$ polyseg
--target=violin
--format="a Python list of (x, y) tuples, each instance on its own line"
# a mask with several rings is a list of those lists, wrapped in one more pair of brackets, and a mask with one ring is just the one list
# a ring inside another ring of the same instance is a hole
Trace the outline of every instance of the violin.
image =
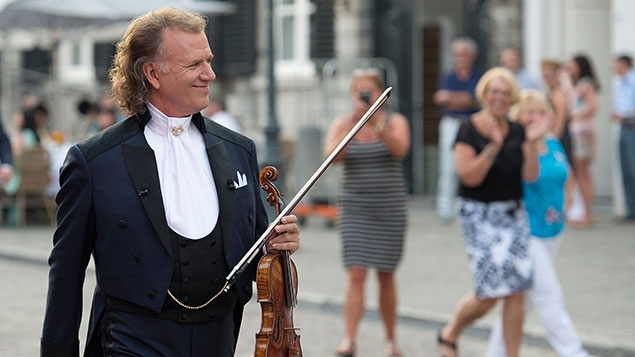
[[(258, 301), (261, 306), (262, 317), (260, 330), (256, 335), (255, 357), (273, 356), (302, 356), (300, 341), (299, 329), (293, 326), (293, 309), (297, 304), (297, 287), (298, 277), (296, 267), (290, 257), (290, 253), (287, 249), (273, 254), (265, 254), (260, 260), (257, 267), (256, 280)], [(278, 178), (278, 170), (271, 166), (267, 166), (260, 171), (259, 178), (260, 187), (267, 193), (267, 202), (276, 209), (276, 216), (279, 216), (282, 209), (282, 194), (272, 182)]]

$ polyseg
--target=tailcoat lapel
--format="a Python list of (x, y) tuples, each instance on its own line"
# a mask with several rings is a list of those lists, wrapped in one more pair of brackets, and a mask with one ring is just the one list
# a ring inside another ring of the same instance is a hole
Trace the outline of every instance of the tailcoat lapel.
[(226, 253), (229, 249), (234, 225), (236, 200), (235, 199), (235, 190), (228, 185), (228, 180), (233, 177), (232, 170), (227, 152), (225, 146), (224, 141), (218, 139), (209, 134), (206, 134), (207, 154), (214, 179), (219, 201), (219, 221), (221, 225), (223, 245)]
[(172, 257), (172, 249), (169, 234), (169, 229), (165, 214), (155, 156), (151, 148), (126, 144), (122, 144), (122, 148), (128, 170), (139, 198), (152, 224), (162, 243)]

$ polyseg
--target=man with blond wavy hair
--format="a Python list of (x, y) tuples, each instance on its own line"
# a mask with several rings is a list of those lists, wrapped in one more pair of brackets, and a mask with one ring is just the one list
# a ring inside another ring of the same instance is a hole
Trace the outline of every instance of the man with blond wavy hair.
[[(200, 14), (170, 7), (152, 11), (133, 20), (118, 45), (113, 67), (110, 72), (113, 96), (130, 117), (70, 149), (60, 174), (61, 188), (57, 197), (59, 207), (50, 260), (49, 286), (41, 344), (41, 356), (79, 356), (78, 330), (81, 318), (83, 285), (86, 267), (92, 255), (94, 260), (97, 282), (90, 316), (85, 356), (233, 356), (244, 304), (251, 298), (255, 267), (250, 265), (226, 293), (226, 276), (266, 229), (268, 220), (260, 198), (256, 152), (253, 141), (203, 117), (199, 112), (208, 105), (209, 84), (216, 78), (211, 66), (213, 56), (204, 33), (206, 19)], [(275, 237), (267, 242), (267, 250), (298, 250), (299, 230), (294, 216), (286, 216), (275, 229)]]

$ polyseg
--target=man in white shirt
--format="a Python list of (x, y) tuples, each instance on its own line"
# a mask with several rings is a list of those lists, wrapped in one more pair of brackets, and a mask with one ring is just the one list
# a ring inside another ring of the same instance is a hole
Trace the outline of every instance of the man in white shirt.
[(518, 50), (512, 47), (508, 47), (503, 49), (500, 53), (500, 65), (510, 70), (515, 76), (519, 86), (521, 90), (528, 89), (534, 89), (541, 90), (540, 86), (531, 77), (522, 67), (522, 63), (521, 56)]
[(230, 114), (226, 110), (226, 106), (224, 101), (213, 98), (210, 98), (208, 106), (202, 112), (203, 115), (220, 124), (238, 133), (242, 133), (241, 127), (236, 119)]
[[(226, 277), (267, 228), (268, 222), (260, 196), (257, 159), (253, 141), (203, 117), (199, 112), (208, 105), (209, 84), (216, 78), (211, 66), (213, 56), (204, 32), (206, 20), (201, 14), (170, 7), (152, 11), (133, 20), (119, 43), (110, 74), (113, 94), (121, 107), (133, 115), (70, 149), (60, 175), (58, 222), (50, 260), (49, 286), (41, 344), (41, 356), (79, 356), (78, 332), (81, 313), (83, 280), (88, 262), (93, 256), (97, 280), (93, 301), (85, 352), (86, 356), (121, 355), (150, 356), (233, 356), (244, 304), (251, 298), (256, 266), (249, 266), (233, 281)], [(294, 216), (285, 216), (266, 245), (268, 251), (287, 250), (293, 252), (299, 248), (299, 230)]]

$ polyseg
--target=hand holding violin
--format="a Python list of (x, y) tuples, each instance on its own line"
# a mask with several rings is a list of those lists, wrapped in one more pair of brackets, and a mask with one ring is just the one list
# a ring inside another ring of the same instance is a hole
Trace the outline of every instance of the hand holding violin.
[(287, 250), (293, 253), (299, 249), (300, 235), (300, 231), (297, 222), (297, 217), (293, 215), (281, 217), (281, 223), (277, 225), (274, 229), (276, 233), (266, 244), (266, 248), (268, 252), (273, 253), (284, 250)]

